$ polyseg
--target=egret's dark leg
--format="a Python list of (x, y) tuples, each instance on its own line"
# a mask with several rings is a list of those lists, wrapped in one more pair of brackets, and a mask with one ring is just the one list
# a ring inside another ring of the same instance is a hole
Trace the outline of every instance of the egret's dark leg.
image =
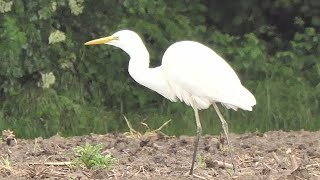
[(217, 103), (213, 103), (213, 106), (217, 113), (222, 123), (222, 125), (227, 141), (228, 144), (230, 157), (231, 157), (234, 170), (235, 175), (237, 172), (237, 167), (235, 163), (233, 152), (233, 148), (229, 138), (228, 124), (227, 123), (223, 117), (217, 105), (215, 104)]
[(192, 163), (190, 171), (190, 173), (188, 174), (192, 175), (193, 173), (194, 166), (197, 154), (198, 145), (202, 130), (202, 129), (199, 116), (198, 109), (194, 108), (194, 112), (196, 121), (197, 131), (197, 135), (194, 142), (194, 149)]

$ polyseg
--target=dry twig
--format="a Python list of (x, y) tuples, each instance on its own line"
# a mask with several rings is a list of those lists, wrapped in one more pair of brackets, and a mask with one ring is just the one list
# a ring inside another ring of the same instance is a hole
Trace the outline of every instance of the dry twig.
[(297, 159), (295, 155), (290, 148), (289, 148), (286, 153), (290, 156), (291, 166), (291, 170), (292, 172), (297, 170), (300, 166), (302, 164), (298, 164)]
[(125, 132), (124, 135), (128, 137), (137, 138), (143, 137), (144, 136), (148, 137), (153, 136), (157, 136), (159, 134), (166, 136), (161, 130), (171, 121), (171, 119), (167, 121), (157, 129), (153, 130), (150, 130), (149, 126), (145, 123), (141, 122), (141, 124), (145, 126), (147, 129), (147, 131), (143, 134), (135, 130), (132, 126), (128, 119), (123, 115), (129, 129), (129, 132)]
[(224, 162), (216, 160), (209, 159), (205, 159), (206, 166), (209, 168), (211, 167), (215, 167), (227, 169), (233, 169), (233, 165), (229, 163)]
[(68, 166), (72, 164), (73, 163), (68, 161), (66, 162), (46, 162), (42, 163), (32, 162), (28, 164), (31, 165), (47, 165), (50, 166), (48, 165), (59, 166)]
[(282, 165), (283, 163), (279, 158), (273, 150), (272, 155), (274, 159), (275, 159), (278, 164), (278, 165)]

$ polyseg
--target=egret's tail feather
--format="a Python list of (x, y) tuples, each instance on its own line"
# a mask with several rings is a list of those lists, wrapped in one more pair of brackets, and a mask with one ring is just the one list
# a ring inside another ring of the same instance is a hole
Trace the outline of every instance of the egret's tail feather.
[(242, 86), (241, 90), (237, 90), (234, 94), (229, 100), (231, 100), (227, 103), (228, 102), (221, 102), (226, 108), (235, 110), (236, 112), (238, 108), (244, 109), (242, 110), (252, 111), (252, 108), (255, 104), (256, 106), (256, 100), (252, 93), (244, 87)]

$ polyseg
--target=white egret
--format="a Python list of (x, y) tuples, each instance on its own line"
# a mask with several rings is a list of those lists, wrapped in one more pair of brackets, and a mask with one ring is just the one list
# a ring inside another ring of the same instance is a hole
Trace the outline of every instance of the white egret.
[(197, 152), (199, 139), (202, 131), (198, 110), (206, 109), (213, 105), (222, 123), (222, 125), (229, 147), (229, 152), (233, 163), (234, 171), (236, 171), (236, 166), (234, 162), (232, 146), (228, 134), (228, 126), (217, 106), (215, 102), (219, 102), (227, 108), (236, 110), (240, 108), (244, 110), (252, 111), (252, 107), (256, 104), (256, 100), (252, 93), (245, 88), (241, 83), (237, 75), (227, 62), (211, 49), (200, 43), (192, 41), (183, 41), (172, 44), (164, 53), (161, 66), (153, 68), (149, 68), (149, 54), (141, 38), (135, 32), (128, 30), (121, 30), (110, 36), (86, 42), (85, 45), (89, 45), (106, 44), (118, 47), (125, 51), (130, 57), (128, 70), (133, 79), (140, 84), (158, 93), (171, 101), (175, 102), (178, 100), (182, 101), (193, 108), (195, 116), (197, 129), (197, 135), (195, 139), (193, 156), (190, 174), (192, 175)]

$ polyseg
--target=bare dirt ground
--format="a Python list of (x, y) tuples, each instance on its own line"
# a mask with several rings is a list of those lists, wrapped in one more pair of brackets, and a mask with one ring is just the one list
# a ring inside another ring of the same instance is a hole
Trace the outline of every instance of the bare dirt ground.
[[(201, 154), (195, 169), (195, 176), (189, 176), (188, 173), (190, 166), (193, 147), (193, 137), (182, 136), (178, 137), (151, 136), (136, 138), (131, 138), (121, 134), (91, 135), (67, 138), (56, 136), (46, 139), (39, 138), (31, 140), (17, 139), (17, 144), (11, 145), (7, 145), (4, 141), (0, 145), (0, 179), (42, 179), (46, 178), (53, 179), (246, 179), (320, 179), (320, 132), (308, 132), (304, 131), (294, 132), (280, 132), (269, 132), (262, 134), (257, 133), (238, 135), (232, 134), (231, 137), (235, 151), (235, 157), (239, 171), (238, 175), (234, 175), (229, 167), (231, 163), (230, 157), (227, 150), (227, 146), (219, 136), (202, 136), (199, 145), (199, 153)], [(94, 144), (104, 144), (103, 153), (107, 154), (111, 153), (117, 160), (110, 170), (98, 169), (93, 170), (82, 167), (73, 167), (66, 164), (74, 159), (73, 148), (77, 146), (83, 146), (87, 143)], [(10, 161), (10, 165), (6, 164), (6, 160)]]

